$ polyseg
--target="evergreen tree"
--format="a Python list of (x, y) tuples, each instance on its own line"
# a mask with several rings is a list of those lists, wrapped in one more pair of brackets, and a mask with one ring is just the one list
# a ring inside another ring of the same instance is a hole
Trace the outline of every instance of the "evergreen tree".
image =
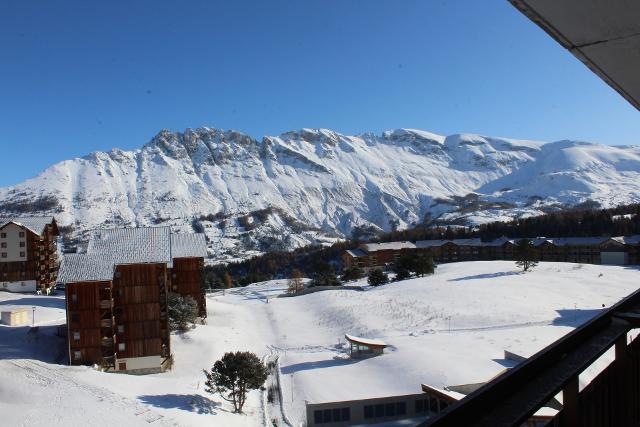
[(415, 272), (417, 276), (422, 277), (426, 274), (433, 274), (435, 270), (436, 266), (435, 265), (432, 256), (421, 255), (415, 258)]
[(339, 286), (340, 283), (336, 275), (335, 270), (331, 265), (325, 262), (321, 262), (316, 265), (316, 268), (313, 277), (313, 286)]
[(167, 307), (168, 321), (170, 330), (175, 331), (188, 331), (195, 323), (198, 316), (198, 310), (197, 303), (191, 296), (182, 296), (176, 293), (170, 292), (167, 299), (168, 302)]
[(516, 265), (522, 268), (525, 272), (537, 265), (538, 254), (536, 249), (530, 239), (523, 238), (525, 239), (521, 239), (516, 243), (515, 252)]
[(203, 370), (206, 377), (205, 386), (205, 390), (209, 393), (216, 393), (220, 394), (222, 398), (232, 403), (236, 413), (241, 413), (246, 400), (246, 396), (248, 391), (262, 387), (267, 378), (267, 370), (256, 354), (249, 352), (238, 352), (226, 352), (223, 357), (215, 363), (210, 371)]
[(410, 275), (411, 271), (415, 271), (415, 257), (408, 255), (403, 255), (394, 262), (392, 267), (394, 272), (396, 273), (396, 280), (403, 280), (411, 276)]
[(344, 281), (348, 281), (357, 280), (363, 277), (364, 277), (364, 272), (362, 268), (356, 265), (354, 265), (349, 268), (345, 269), (342, 275), (342, 280)]
[(385, 273), (380, 269), (374, 269), (369, 272), (368, 279), (368, 283), (372, 286), (379, 286), (388, 282), (388, 277), (386, 273)]

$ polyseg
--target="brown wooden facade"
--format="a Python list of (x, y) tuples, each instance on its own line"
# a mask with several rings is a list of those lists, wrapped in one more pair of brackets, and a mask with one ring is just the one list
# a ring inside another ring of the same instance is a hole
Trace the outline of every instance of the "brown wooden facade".
[(68, 283), (66, 287), (67, 323), (68, 327), (69, 355), (71, 364), (98, 364), (105, 368), (126, 371), (131, 369), (127, 367), (127, 359), (154, 356), (160, 356), (164, 364), (170, 356), (170, 340), (167, 313), (167, 296), (168, 270), (165, 263), (149, 264), (117, 265), (113, 281)]
[[(422, 255), (431, 256), (435, 262), (440, 263), (481, 260), (513, 260), (515, 256), (516, 245), (514, 240), (509, 240), (505, 238), (500, 241), (474, 244), (460, 244), (453, 241), (444, 241), (440, 244), (421, 245), (418, 241), (415, 248), (407, 248), (383, 250), (372, 252), (366, 250), (366, 245), (362, 245), (356, 249), (346, 251), (342, 254), (343, 268), (349, 268), (357, 265), (366, 271), (375, 268), (384, 268), (390, 265), (400, 257), (407, 254), (415, 256)], [(640, 264), (640, 239), (635, 239), (629, 242), (623, 242), (621, 238), (586, 239), (582, 242), (562, 242), (554, 243), (554, 239), (533, 239), (540, 261), (581, 263), (596, 264), (607, 263), (608, 255), (615, 253), (625, 256), (618, 264)]]
[(4, 261), (0, 257), (0, 282), (16, 282), (35, 281), (37, 290), (46, 292), (56, 284), (57, 273), (59, 265), (56, 241), (59, 232), (55, 219), (44, 227), (42, 234), (38, 234), (26, 227), (18, 223), (12, 223), (6, 224), (4, 228), (9, 227), (18, 227), (25, 236), (26, 240), (26, 244), (24, 250), (26, 256), (25, 260), (19, 261)]
[(171, 286), (170, 288), (172, 292), (175, 292), (183, 296), (190, 296), (198, 303), (198, 315), (203, 318), (207, 317), (206, 302), (204, 287), (204, 257), (191, 257), (189, 258), (174, 258), (173, 262), (173, 266), (170, 270)]

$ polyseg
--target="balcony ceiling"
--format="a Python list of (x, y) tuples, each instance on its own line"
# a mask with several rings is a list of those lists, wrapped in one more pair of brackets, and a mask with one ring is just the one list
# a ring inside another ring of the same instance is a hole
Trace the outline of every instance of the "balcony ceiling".
[(530, 19), (544, 30), (632, 104), (636, 109), (640, 110), (640, 0), (508, 0)]

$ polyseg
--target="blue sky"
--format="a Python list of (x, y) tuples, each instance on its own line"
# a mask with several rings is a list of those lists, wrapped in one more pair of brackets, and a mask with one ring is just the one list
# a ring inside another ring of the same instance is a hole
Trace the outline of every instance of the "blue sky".
[(13, 184), (35, 175), (53, 162), (115, 147), (130, 149), (140, 147), (161, 129), (182, 130), (188, 127), (207, 126), (240, 130), (258, 138), (304, 127), (325, 127), (349, 134), (403, 127), (419, 128), (442, 134), (466, 132), (541, 140), (580, 139), (611, 144), (639, 144), (640, 113), (505, 1), (449, 0), (387, 0), (123, 1), (96, 2), (3, 0), (0, 4), (0, 173), (0, 186)]

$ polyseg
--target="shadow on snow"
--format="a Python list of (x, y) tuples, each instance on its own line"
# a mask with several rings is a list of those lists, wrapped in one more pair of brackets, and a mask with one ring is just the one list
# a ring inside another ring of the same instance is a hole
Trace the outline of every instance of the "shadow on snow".
[(224, 410), (220, 408), (220, 403), (209, 399), (207, 397), (196, 394), (166, 394), (164, 395), (146, 395), (138, 396), (139, 400), (144, 403), (155, 407), (167, 409), (178, 409), (199, 414), (216, 414), (216, 410)]
[(352, 364), (357, 363), (360, 359), (330, 359), (326, 360), (321, 360), (315, 361), (303, 362), (282, 367), (280, 372), (284, 375), (291, 374), (298, 372), (307, 370), (320, 369), (339, 366), (343, 366)]
[(488, 279), (507, 276), (514, 276), (523, 274), (523, 271), (508, 271), (506, 272), (488, 273), (469, 276), (460, 277), (458, 278), (448, 280), (450, 281), (462, 281), (480, 279)]

